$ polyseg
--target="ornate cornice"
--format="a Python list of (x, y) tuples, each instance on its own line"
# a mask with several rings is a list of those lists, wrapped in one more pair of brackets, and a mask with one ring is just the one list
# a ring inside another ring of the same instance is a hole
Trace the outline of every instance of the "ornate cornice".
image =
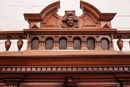
[(76, 66), (78, 67), (74, 66), (67, 66), (69, 67), (65, 66), (66, 67), (62, 66), (64, 67), (60, 66), (1, 66), (0, 69), (0, 73), (91, 73), (89, 72), (94, 73), (107, 73), (105, 72), (109, 73), (126, 72), (130, 72), (130, 66), (81, 66), (83, 67)]

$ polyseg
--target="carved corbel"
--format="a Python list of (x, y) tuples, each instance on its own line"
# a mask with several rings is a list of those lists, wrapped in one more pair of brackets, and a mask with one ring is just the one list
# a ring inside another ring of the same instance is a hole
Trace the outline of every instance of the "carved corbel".
[(77, 85), (75, 83), (73, 78), (71, 77), (67, 77), (65, 80), (65, 81), (62, 86), (63, 87), (77, 87)]

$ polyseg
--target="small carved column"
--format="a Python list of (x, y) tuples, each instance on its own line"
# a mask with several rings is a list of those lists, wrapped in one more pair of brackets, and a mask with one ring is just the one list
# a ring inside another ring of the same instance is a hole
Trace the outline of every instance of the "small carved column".
[(45, 45), (45, 41), (42, 39), (44, 39), (44, 35), (43, 37), (42, 35), (39, 41), (39, 48), (37, 49), (42, 50), (46, 49), (45, 48), (44, 43)]
[(67, 50), (73, 50), (73, 42), (71, 38), (72, 38), (72, 36), (68, 36), (69, 38), (68, 42), (67, 43)]
[(59, 42), (58, 41), (54, 41), (54, 50), (60, 49), (59, 48)]
[(40, 40), (39, 42), (39, 46), (38, 50), (43, 50), (43, 41)]
[(55, 36), (54, 44), (54, 48), (52, 49), (56, 50), (59, 49), (59, 45), (58, 36)]
[(114, 50), (113, 41), (113, 34), (111, 34), (111, 41), (109, 41), (109, 48), (110, 50)]
[(114, 50), (113, 47), (113, 42), (111, 41), (109, 41), (109, 48), (110, 50)]
[(10, 37), (11, 38), (10, 36), (7, 36), (7, 40), (5, 41), (5, 45), (6, 51), (8, 51), (11, 45)]
[(29, 39), (27, 46), (27, 50), (31, 50), (31, 41)]
[(100, 41), (96, 41), (95, 45), (96, 43), (95, 47), (96, 45), (95, 49), (97, 50), (101, 50), (101, 42)]
[(6, 85), (5, 83), (6, 87), (19, 87), (19, 83), (21, 79), (4, 79), (6, 83)]
[(86, 44), (85, 36), (82, 36), (83, 39), (81, 43), (81, 48), (82, 50), (86, 50), (87, 49)]
[(45, 49), (45, 39), (42, 43), (43, 49), (44, 51)]
[(28, 33), (27, 38), (27, 50), (31, 50), (31, 44), (30, 35)]

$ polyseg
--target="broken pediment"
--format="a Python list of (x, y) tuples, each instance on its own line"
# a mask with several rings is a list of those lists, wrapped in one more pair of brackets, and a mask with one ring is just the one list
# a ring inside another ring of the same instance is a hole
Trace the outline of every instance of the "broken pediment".
[(112, 19), (113, 19), (116, 14), (117, 13), (101, 13), (97, 8), (90, 4), (86, 2), (82, 1), (80, 1), (80, 8), (81, 8), (83, 13), (82, 14), (81, 16), (76, 16), (75, 11), (71, 10), (65, 11), (65, 15), (63, 16), (59, 16), (57, 13), (57, 12), (60, 7), (60, 1), (56, 1), (58, 2), (55, 2), (51, 4), (46, 7), (39, 13), (25, 13), (24, 16), (26, 21), (28, 21), (29, 25), (29, 29), (35, 28), (44, 29), (50, 28), (57, 29), (68, 29), (66, 28), (71, 29), (69, 28), (74, 29), (98, 29), (107, 28), (111, 28), (111, 27), (110, 23)]
[(82, 10), (82, 15), (78, 16), (76, 14), (75, 10), (69, 10), (65, 11), (64, 17), (57, 14), (57, 12), (60, 6), (60, 1), (58, 1), (51, 4), (46, 7), (39, 13), (33, 13), (35, 14), (29, 13), (25, 13), (24, 16), (26, 21), (28, 21), (29, 25), (29, 29), (24, 29), (24, 33), (25, 33), (28, 35), (27, 39), (28, 38), (27, 50), (94, 50), (113, 50), (113, 45), (112, 39), (113, 41), (113, 35), (116, 31), (116, 29), (111, 29), (111, 21), (114, 17), (117, 14), (115, 13), (101, 13), (97, 8), (90, 4), (86, 2), (82, 1), (80, 1), (80, 7)]

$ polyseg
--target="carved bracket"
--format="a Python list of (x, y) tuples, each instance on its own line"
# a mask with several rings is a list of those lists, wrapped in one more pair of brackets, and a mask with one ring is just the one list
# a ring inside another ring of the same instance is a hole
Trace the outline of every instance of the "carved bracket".
[(62, 86), (63, 87), (77, 87), (77, 85), (75, 83), (73, 78), (71, 77), (67, 77), (65, 80), (65, 81)]

